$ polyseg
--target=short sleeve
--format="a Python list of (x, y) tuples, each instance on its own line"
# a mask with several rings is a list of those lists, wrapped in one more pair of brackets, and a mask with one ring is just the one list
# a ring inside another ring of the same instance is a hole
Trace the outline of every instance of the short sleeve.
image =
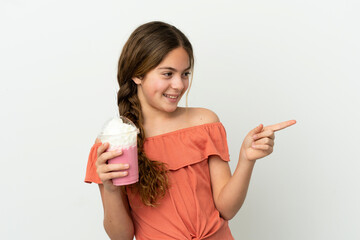
[(102, 183), (96, 171), (96, 165), (95, 165), (97, 158), (97, 150), (99, 146), (103, 143), (99, 142), (101, 143), (95, 143), (92, 147), (89, 154), (87, 166), (86, 170), (85, 181), (87, 183), (95, 183), (100, 184)]
[(206, 126), (207, 130), (206, 132), (207, 134), (205, 143), (203, 146), (199, 146), (199, 148), (204, 155), (203, 158), (207, 158), (212, 155), (216, 155), (220, 157), (222, 160), (227, 162), (230, 161), (227, 140), (226, 132), (224, 126), (220, 123), (214, 123), (216, 124), (208, 125)]

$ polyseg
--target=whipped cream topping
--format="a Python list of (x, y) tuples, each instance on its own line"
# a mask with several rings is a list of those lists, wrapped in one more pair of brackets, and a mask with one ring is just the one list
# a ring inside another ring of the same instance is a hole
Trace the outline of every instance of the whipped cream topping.
[(128, 123), (124, 123), (122, 119), (117, 117), (116, 117), (107, 122), (102, 131), (99, 135), (101, 142), (107, 142), (110, 144), (110, 148), (119, 148), (117, 147), (125, 148), (136, 145), (137, 143), (137, 135), (138, 131), (136, 127), (133, 125)]

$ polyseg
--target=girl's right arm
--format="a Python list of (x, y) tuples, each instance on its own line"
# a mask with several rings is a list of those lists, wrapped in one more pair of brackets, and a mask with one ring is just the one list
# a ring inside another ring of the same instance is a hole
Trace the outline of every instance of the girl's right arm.
[(98, 174), (103, 184), (99, 184), (99, 187), (104, 210), (104, 228), (111, 240), (132, 240), (134, 236), (134, 231), (133, 222), (131, 217), (129, 203), (126, 194), (122, 191), (121, 187), (113, 185), (111, 179), (119, 177), (123, 177), (127, 175), (127, 171), (114, 172), (121, 170), (125, 170), (129, 167), (122, 164), (107, 164), (106, 161), (122, 154), (121, 152), (105, 152), (109, 145), (108, 143), (104, 143), (98, 148), (96, 165)]

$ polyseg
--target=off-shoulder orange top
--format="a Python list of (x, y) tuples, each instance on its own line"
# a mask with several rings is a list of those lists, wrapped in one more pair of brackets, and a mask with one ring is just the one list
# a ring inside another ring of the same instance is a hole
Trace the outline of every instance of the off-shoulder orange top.
[[(146, 154), (149, 159), (159, 161), (166, 163), (169, 170), (168, 176), (170, 183), (170, 188), (165, 197), (160, 200), (158, 207), (149, 207), (142, 204), (140, 197), (127, 188), (128, 197), (135, 229), (135, 236), (137, 240), (201, 239), (212, 240), (227, 240), (234, 239), (230, 231), (227, 221), (222, 218), (216, 208), (213, 200), (208, 162), (208, 157), (212, 155), (218, 155), (223, 161), (229, 161), (229, 156), (225, 130), (223, 126), (220, 122), (215, 122), (191, 127), (147, 138), (144, 144), (144, 149)], [(96, 172), (95, 162), (97, 157), (96, 150), (102, 143), (98, 143), (93, 146), (90, 152), (86, 173), (85, 182), (102, 183)]]

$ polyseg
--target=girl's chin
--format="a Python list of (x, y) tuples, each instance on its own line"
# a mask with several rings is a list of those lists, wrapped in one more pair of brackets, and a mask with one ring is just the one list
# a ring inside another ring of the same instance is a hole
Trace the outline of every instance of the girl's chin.
[(177, 106), (170, 107), (166, 107), (163, 109), (165, 112), (172, 113), (177, 110), (178, 106), (176, 105)]
[(161, 109), (165, 112), (171, 113), (177, 110), (179, 106), (178, 107), (178, 103), (173, 103), (175, 104), (166, 104), (161, 107)]

